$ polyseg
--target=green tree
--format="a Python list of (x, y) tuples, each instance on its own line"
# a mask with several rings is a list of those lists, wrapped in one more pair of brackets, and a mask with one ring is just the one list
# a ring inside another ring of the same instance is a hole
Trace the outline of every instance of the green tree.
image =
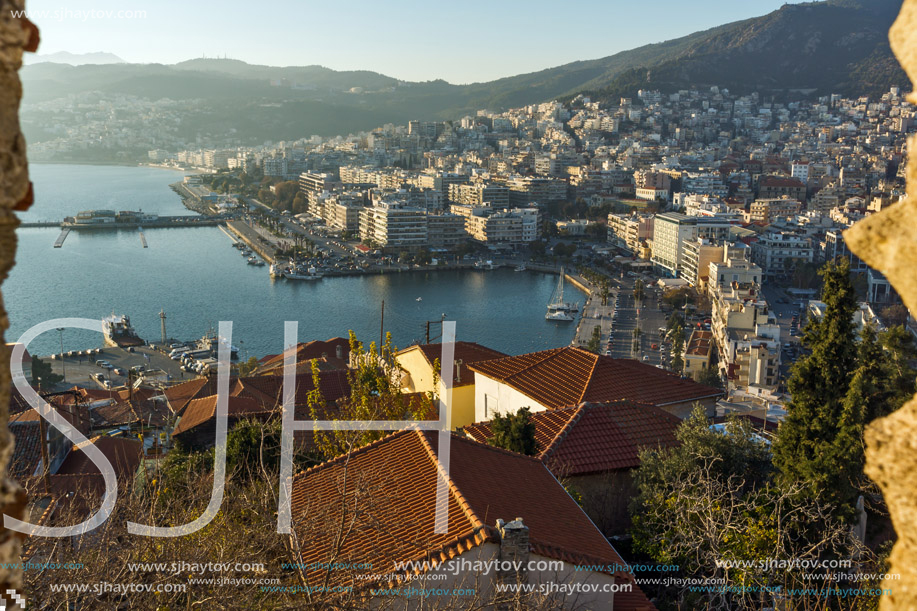
[(516, 414), (509, 414), (505, 416), (497, 413), (491, 422), (491, 428), (493, 435), (488, 441), (491, 445), (515, 452), (531, 456), (535, 456), (537, 449), (537, 443), (535, 437), (535, 425), (531, 420), (529, 407), (519, 408)]
[(702, 369), (696, 380), (698, 383), (722, 389), (724, 385), (719, 371), (717, 367), (712, 365), (712, 366)]
[(880, 318), (887, 324), (891, 326), (905, 325), (908, 318), (908, 310), (903, 305), (897, 304), (883, 308), (879, 313)]
[[(320, 373), (316, 360), (312, 363), (313, 387), (307, 398), (311, 417), (315, 420), (421, 420), (435, 412), (431, 395), (407, 397), (401, 392), (400, 381), (403, 375), (403, 370), (394, 356), (397, 350), (392, 344), (390, 332), (386, 334), (384, 344), (378, 349), (374, 341), (366, 351), (351, 329), (349, 336), (352, 367), (347, 374), (351, 394), (330, 405), (322, 395)], [(322, 457), (329, 459), (381, 438), (389, 432), (373, 430), (359, 430), (353, 431), (315, 432), (315, 443)]]
[(684, 366), (684, 361), (683, 356), (684, 350), (685, 334), (683, 326), (679, 325), (675, 325), (671, 332), (672, 342), (672, 356), (671, 367), (673, 371), (680, 374), (683, 370)]
[(256, 357), (252, 356), (246, 361), (238, 365), (238, 374), (241, 376), (247, 376), (251, 374), (259, 366), (259, 362)]
[(917, 357), (917, 348), (910, 332), (904, 326), (894, 326), (884, 331), (878, 335), (878, 340), (883, 350), (882, 362), (885, 367), (885, 378), (889, 391), (889, 403), (884, 411), (871, 414), (875, 417), (880, 417), (898, 409), (915, 394), (917, 378), (917, 371), (910, 365)]
[(634, 284), (633, 294), (635, 301), (640, 302), (644, 299), (645, 295), (645, 284), (641, 279), (637, 279)]
[(822, 299), (827, 306), (821, 319), (811, 319), (805, 328), (802, 342), (811, 351), (795, 363), (787, 384), (791, 397), (786, 418), (780, 428), (774, 446), (774, 462), (788, 481), (806, 483), (811, 493), (825, 499), (838, 508), (839, 515), (850, 518), (857, 495), (853, 482), (859, 479), (860, 465), (857, 431), (862, 429), (862, 412), (844, 403), (856, 365), (857, 351), (853, 318), (857, 305), (847, 260), (836, 263), (829, 263), (820, 271), (824, 284)]
[(601, 341), (601, 325), (596, 325), (593, 329), (591, 337), (586, 346), (587, 350), (597, 353), (600, 351)]
[(60, 375), (52, 372), (52, 368), (51, 364), (42, 360), (36, 356), (32, 356), (31, 366), (32, 384), (37, 386), (39, 384), (46, 389), (51, 387), (65, 379)]

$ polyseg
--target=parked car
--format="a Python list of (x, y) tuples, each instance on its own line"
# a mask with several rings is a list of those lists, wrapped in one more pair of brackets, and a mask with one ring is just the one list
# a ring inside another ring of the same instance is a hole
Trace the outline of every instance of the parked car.
[(97, 361), (96, 362), (97, 366), (108, 369), (112, 368), (109, 362), (105, 360), (99, 360)]
[(114, 374), (122, 376), (126, 375), (126, 373), (124, 369), (116, 367), (112, 371)]

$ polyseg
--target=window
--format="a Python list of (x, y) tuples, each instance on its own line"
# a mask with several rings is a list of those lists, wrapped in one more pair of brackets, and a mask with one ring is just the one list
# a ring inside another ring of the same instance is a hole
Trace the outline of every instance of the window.
[(498, 409), (498, 400), (494, 397), (485, 393), (484, 402), (484, 412), (485, 418), (489, 416), (492, 412), (496, 412)]

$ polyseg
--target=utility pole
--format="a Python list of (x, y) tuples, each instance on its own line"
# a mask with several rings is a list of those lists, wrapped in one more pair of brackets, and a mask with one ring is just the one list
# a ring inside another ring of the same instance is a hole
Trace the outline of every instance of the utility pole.
[(59, 333), (60, 337), (60, 343), (61, 349), (60, 353), (62, 366), (62, 376), (66, 382), (66, 374), (64, 358), (64, 352), (63, 347), (62, 334), (65, 328), (58, 328)]
[[(443, 312), (441, 319), (437, 321), (426, 321), (426, 325), (425, 344), (429, 344), (431, 342), (430, 329), (431, 324), (442, 324), (447, 316)], [(441, 337), (441, 333), (436, 337)]]

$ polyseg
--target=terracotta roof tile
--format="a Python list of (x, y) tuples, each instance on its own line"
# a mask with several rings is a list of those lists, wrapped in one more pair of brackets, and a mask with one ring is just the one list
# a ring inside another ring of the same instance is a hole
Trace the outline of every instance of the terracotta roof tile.
[(9, 430), (14, 436), (14, 445), (13, 452), (9, 465), (9, 473), (12, 478), (21, 482), (25, 479), (34, 475), (41, 464), (41, 445), (40, 426), (38, 421), (26, 421), (22, 422), (9, 422)]
[(605, 402), (625, 399), (660, 406), (718, 396), (723, 393), (718, 389), (703, 385), (638, 361), (601, 356), (577, 347), (565, 347), (472, 364), (472, 370), (505, 383), (549, 409), (554, 409), (576, 405), (583, 401), (594, 402)]
[[(562, 476), (580, 475), (639, 467), (639, 450), (645, 447), (670, 447), (677, 444), (675, 430), (681, 421), (678, 417), (654, 406), (626, 401), (598, 404), (583, 403), (579, 406), (541, 412), (532, 415), (539, 458), (544, 461), (555, 475)], [(464, 433), (474, 440), (485, 443), (492, 437), (491, 422), (481, 422), (463, 428)]]
[[(212, 395), (205, 397), (191, 400), (173, 431), (173, 435), (179, 435), (205, 423), (215, 418), (218, 396)], [(247, 397), (231, 396), (228, 399), (228, 418), (243, 418), (250, 415), (269, 413), (273, 410), (264, 406), (256, 400)]]
[[(311, 360), (324, 358), (325, 362), (331, 364), (337, 368), (346, 368), (349, 358), (350, 350), (349, 339), (338, 337), (324, 341), (318, 340), (298, 344), (296, 350), (297, 372)], [(260, 360), (261, 365), (258, 369), (258, 374), (278, 374), (283, 367), (284, 353), (276, 355), (269, 355)], [(337, 359), (337, 347), (341, 348), (342, 357)], [(302, 373), (309, 373), (308, 369)]]
[(119, 483), (129, 482), (136, 472), (142, 460), (142, 444), (137, 440), (120, 437), (104, 436), (96, 436), (85, 443), (74, 446), (56, 472), (57, 475), (94, 474), (100, 474), (99, 470), (83, 449), (86, 445), (91, 444), (98, 448), (111, 463), (114, 468)]
[[(295, 476), (292, 494), (292, 516), (301, 562), (307, 564), (335, 561), (372, 563), (373, 572), (390, 572), (392, 561), (429, 560), (439, 563), (496, 538), (493, 526), (498, 518), (509, 520), (521, 517), (528, 528), (532, 553), (577, 564), (624, 564), (619, 555), (540, 461), (452, 435), (450, 445), (448, 487), (449, 531), (440, 535), (433, 532), (438, 474), (445, 473), (435, 454), (438, 443), (438, 433), (403, 430)], [(314, 584), (326, 576), (319, 570), (304, 570), (307, 581)], [(336, 524), (346, 524), (347, 533), (335, 550)], [(332, 571), (329, 576), (332, 584), (349, 579), (342, 571)], [(644, 610), (653, 608), (643, 596)], [(621, 579), (630, 580), (628, 575), (618, 574)]]

